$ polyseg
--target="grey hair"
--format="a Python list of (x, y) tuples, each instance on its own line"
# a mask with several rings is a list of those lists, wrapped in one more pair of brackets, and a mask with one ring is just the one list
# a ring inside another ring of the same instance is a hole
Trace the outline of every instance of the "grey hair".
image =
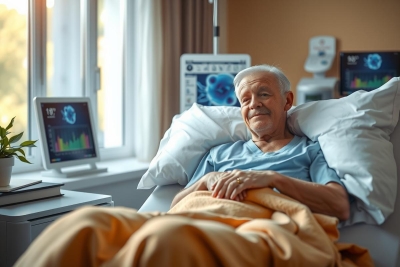
[(266, 72), (274, 74), (278, 80), (279, 86), (280, 91), (283, 96), (285, 93), (290, 91), (291, 85), (289, 80), (283, 72), (278, 68), (270, 65), (265, 64), (263, 65), (258, 65), (247, 68), (241, 71), (235, 76), (234, 80), (235, 92), (238, 99), (240, 99), (239, 96), (239, 85), (242, 79), (247, 76), (257, 72)]

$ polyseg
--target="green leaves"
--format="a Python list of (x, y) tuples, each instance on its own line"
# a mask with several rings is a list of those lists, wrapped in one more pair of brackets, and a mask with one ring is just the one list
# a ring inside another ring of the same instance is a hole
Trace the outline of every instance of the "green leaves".
[(9, 124), (6, 128), (5, 130), (7, 131), (8, 130), (13, 127), (13, 125), (15, 117), (13, 117)]
[(4, 128), (0, 127), (0, 136), (3, 140), (3, 137), (7, 136), (6, 135), (6, 130)]
[(33, 144), (38, 140), (34, 141), (26, 141), (20, 144), (21, 147), (37, 147)]
[(28, 147), (36, 147), (35, 144), (37, 141), (31, 141), (29, 140), (23, 142), (19, 145), (12, 146), (10, 145), (17, 142), (22, 138), (23, 132), (20, 133), (9, 138), (6, 136), (12, 132), (7, 131), (13, 127), (14, 120), (15, 118), (14, 116), (6, 128), (4, 128), (0, 126), (0, 158), (4, 158), (13, 156), (18, 158), (20, 161), (31, 164), (30, 163), (25, 157), (25, 153), (23, 149), (21, 148)]
[(14, 143), (20, 140), (23, 134), (23, 132), (22, 132), (19, 134), (14, 136), (9, 139), (9, 143)]

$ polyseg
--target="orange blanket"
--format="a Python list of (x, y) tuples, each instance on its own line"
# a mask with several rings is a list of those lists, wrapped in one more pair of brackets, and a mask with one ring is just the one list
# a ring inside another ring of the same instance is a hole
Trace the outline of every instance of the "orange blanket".
[(338, 218), (312, 213), (308, 207), (284, 195), (275, 192), (271, 189), (266, 189), (249, 190), (245, 202), (239, 202), (212, 198), (210, 192), (204, 191), (194, 192), (185, 198), (169, 211), (169, 213), (180, 214), (198, 219), (207, 219), (216, 220), (235, 227), (238, 234), (245, 235), (250, 232), (258, 234), (267, 242), (271, 253), (272, 266), (375, 266), (367, 250), (353, 244), (337, 243), (339, 232), (337, 228)]
[(340, 244), (336, 242), (339, 234), (336, 227), (337, 219), (323, 215), (311, 213), (307, 207), (270, 189), (249, 190), (246, 201), (240, 202), (212, 198), (207, 191), (194, 192), (186, 197), (167, 213), (138, 213), (134, 210), (120, 207), (111, 208), (97, 207), (85, 207), (70, 213), (50, 225), (31, 245), (14, 266), (233, 266), (374, 266), (367, 250), (351, 244)]

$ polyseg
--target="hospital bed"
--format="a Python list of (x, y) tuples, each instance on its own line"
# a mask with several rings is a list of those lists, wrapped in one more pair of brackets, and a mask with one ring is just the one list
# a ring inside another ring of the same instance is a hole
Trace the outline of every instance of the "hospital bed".
[[(347, 225), (343, 224), (340, 228), (340, 242), (350, 242), (368, 248), (376, 266), (400, 266), (399, 256), (400, 252), (400, 197), (395, 195), (400, 189), (400, 183), (397, 183), (397, 173), (400, 173), (400, 123), (397, 123), (399, 115), (400, 99), (400, 78), (393, 78), (390, 82), (375, 91), (357, 95), (355, 92), (350, 104), (352, 112), (357, 113), (361, 112), (363, 116), (375, 117), (378, 119), (373, 123), (369, 123), (368, 129), (375, 127), (381, 128), (388, 137), (379, 136), (375, 138), (388, 139), (381, 141), (382, 146), (388, 145), (389, 154), (393, 152), (390, 156), (394, 158), (394, 170), (390, 175), (391, 183), (386, 184), (385, 190), (389, 189), (394, 194), (393, 205), (393, 211), (386, 215), (383, 223), (367, 219), (356, 219)], [(288, 114), (288, 121), (293, 124), (291, 131), (300, 135), (306, 135), (310, 138), (324, 142), (323, 136), (314, 134), (308, 127), (313, 123), (318, 123), (319, 116), (323, 116), (332, 111), (339, 102), (348, 101), (341, 99), (320, 101), (304, 104), (295, 108), (293, 112)], [(185, 183), (180, 180), (157, 181), (153, 175), (151, 183), (146, 185), (142, 180), (138, 187), (144, 188), (152, 186), (157, 186), (152, 193), (141, 207), (138, 212), (163, 211), (168, 211), (172, 200), (176, 193), (183, 188)], [(150, 166), (148, 173), (151, 172), (152, 165), (162, 162), (162, 150), (168, 149), (168, 142), (172, 142), (174, 124), (184, 119), (184, 115), (176, 117), (160, 144), (160, 150)], [(388, 123), (392, 128), (385, 128), (383, 121), (385, 111), (393, 117), (387, 117)], [(341, 110), (333, 110), (339, 113), (334, 117), (339, 120), (345, 117), (344, 113), (340, 115)], [(330, 119), (325, 117), (325, 123), (329, 129), (337, 128), (337, 125), (330, 125), (326, 122)], [(235, 125), (230, 124), (232, 131), (244, 131)], [(368, 197), (373, 195), (372, 191), (382, 190), (375, 184)], [(376, 142), (378, 148), (372, 149), (379, 149), (379, 142), (368, 141), (372, 148)], [(361, 117), (351, 118), (352, 124)], [(330, 164), (330, 155), (326, 155), (328, 164)], [(191, 107), (203, 111), (204, 107)], [(246, 133), (241, 133), (241, 138), (246, 138)], [(301, 121), (305, 116), (311, 120)], [(321, 145), (325, 154), (327, 147)], [(161, 166), (157, 165), (158, 171), (162, 171)], [(181, 125), (175, 125), (179, 128), (185, 127)], [(142, 179), (150, 179), (145, 175)], [(361, 124), (360, 129), (366, 129)], [(359, 103), (360, 98), (365, 100)], [(358, 140), (364, 137), (357, 136)], [(339, 109), (344, 109), (342, 104)], [(230, 136), (235, 141), (235, 136)], [(391, 91), (390, 96), (387, 91)], [(382, 163), (377, 161), (378, 165)], [(165, 171), (170, 174), (169, 170)], [(344, 125), (342, 121), (340, 125)], [(211, 146), (215, 144), (207, 144)]]

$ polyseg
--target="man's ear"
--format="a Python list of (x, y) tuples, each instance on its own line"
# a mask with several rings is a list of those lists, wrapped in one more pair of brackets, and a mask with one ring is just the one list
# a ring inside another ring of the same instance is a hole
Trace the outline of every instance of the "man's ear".
[(284, 110), (287, 111), (292, 107), (293, 103), (293, 97), (294, 99), (293, 92), (291, 91), (287, 92), (285, 94), (286, 103), (284, 107)]

